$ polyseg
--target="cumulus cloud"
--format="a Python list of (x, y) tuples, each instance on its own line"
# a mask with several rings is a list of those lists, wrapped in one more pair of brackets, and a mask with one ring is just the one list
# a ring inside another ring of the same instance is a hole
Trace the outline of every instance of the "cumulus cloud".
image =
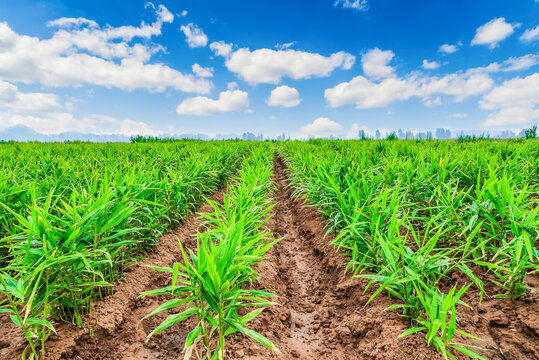
[(215, 55), (220, 56), (227, 57), (231, 54), (232, 50), (232, 44), (225, 43), (224, 41), (219, 41), (217, 42), (213, 42), (210, 44), (210, 48), (214, 53)]
[(180, 115), (212, 115), (220, 113), (244, 110), (247, 110), (249, 106), (249, 102), (248, 93), (240, 90), (233, 90), (229, 89), (220, 93), (218, 99), (216, 100), (203, 96), (199, 96), (183, 100), (176, 109), (176, 112)]
[(346, 70), (350, 69), (353, 65), (355, 61), (355, 57), (345, 52), (341, 52), (335, 53), (327, 57), (319, 54), (289, 49), (283, 50), (276, 50), (264, 48), (252, 51), (247, 48), (241, 48), (232, 52), (232, 46), (219, 41), (210, 45), (215, 54), (226, 57), (225, 64), (228, 70), (236, 74), (241, 78), (251, 84), (265, 83), (274, 84), (278, 84), (285, 76), (295, 79), (306, 79), (314, 77), (321, 77), (328, 76), (333, 71), (338, 68)]
[(527, 107), (511, 107), (507, 108), (503, 108), (499, 111), (488, 115), (486, 120), (482, 124), (483, 126), (488, 127), (496, 127), (512, 125), (524, 124), (531, 123), (535, 119), (539, 119), (539, 110)]
[(506, 22), (504, 17), (499, 18), (495, 18), (483, 25), (478, 28), (474, 37), (471, 42), (471, 45), (488, 45), (490, 49), (497, 47), (500, 42), (509, 36), (514, 33), (514, 29), (520, 26), (520, 24), (511, 24)]
[(440, 52), (449, 54), (450, 53), (454, 53), (458, 51), (458, 47), (455, 45), (448, 44), (444, 44), (440, 46), (438, 51)]
[(525, 31), (520, 37), (521, 42), (529, 43), (534, 41), (539, 40), (539, 26), (538, 24), (535, 28), (531, 28), (526, 30)]
[(422, 67), (425, 69), (432, 70), (437, 69), (440, 67), (440, 63), (436, 62), (437, 61), (432, 61), (430, 62), (426, 59), (424, 59), (422, 63)]
[(284, 86), (279, 86), (272, 90), (270, 96), (267, 100), (267, 105), (271, 106), (294, 107), (299, 105), (301, 101), (297, 89), (283, 85)]
[(519, 77), (506, 81), (502, 84), (492, 89), (489, 93), (485, 94), (480, 102), (480, 108), (488, 110), (498, 110), (490, 114), (482, 125), (486, 126), (498, 126), (529, 123), (534, 119), (539, 118), (539, 110), (536, 109), (539, 102), (539, 73), (535, 73), (524, 78)]
[(58, 98), (55, 94), (45, 93), (23, 93), (18, 90), (17, 86), (4, 81), (0, 81), (0, 107), (5, 107), (17, 112), (53, 112), (61, 110), (62, 106), (59, 102)]
[(480, 104), (482, 109), (494, 109), (503, 107), (520, 106), (533, 106), (539, 102), (539, 73), (535, 73), (524, 78), (519, 77), (506, 81), (502, 84), (492, 89), (489, 93), (484, 95)]
[(195, 75), (199, 77), (213, 77), (213, 68), (209, 67), (203, 67), (197, 63), (196, 63), (192, 65), (192, 70)]
[(354, 9), (360, 11), (367, 11), (369, 8), (369, 1), (367, 0), (336, 0), (334, 4), (335, 7), (342, 5), (343, 8), (347, 8)]
[(301, 127), (300, 132), (302, 136), (326, 137), (340, 131), (342, 128), (342, 126), (336, 122), (324, 117), (316, 118), (312, 123)]
[(439, 77), (413, 73), (403, 78), (392, 77), (386, 78), (378, 82), (368, 79), (362, 76), (357, 76), (350, 81), (341, 83), (334, 87), (325, 90), (325, 99), (331, 107), (337, 107), (347, 104), (355, 104), (357, 109), (364, 109), (388, 106), (397, 101), (401, 101), (416, 97), (422, 99), (425, 105), (436, 105), (442, 102), (437, 96), (442, 95), (452, 96), (457, 103), (471, 96), (482, 94), (492, 87), (493, 81), (486, 73), (460, 72)]
[(459, 73), (449, 74), (442, 77), (429, 77), (413, 79), (411, 81), (415, 80), (418, 86), (414, 95), (424, 98), (437, 94), (453, 96), (456, 102), (460, 102), (469, 97), (482, 94), (490, 89), (493, 85), (493, 81), (487, 74), (481, 73), (468, 73)]
[(189, 22), (189, 24), (181, 26), (180, 30), (184, 33), (186, 37), (186, 41), (189, 47), (194, 48), (200, 47), (204, 47), (208, 44), (208, 39), (205, 33), (195, 24)]
[(539, 63), (539, 55), (535, 54), (528, 54), (518, 57), (511, 57), (501, 63), (494, 62), (485, 67), (481, 67), (473, 68), (468, 70), (469, 73), (492, 72), (505, 72), (526, 70)]
[(68, 132), (90, 133), (99, 135), (110, 134), (119, 134), (128, 136), (137, 135), (147, 135), (156, 136), (162, 134), (160, 131), (145, 123), (136, 121), (129, 119), (117, 119), (113, 117), (101, 115), (91, 115), (80, 118), (76, 118), (70, 113), (60, 112), (47, 114), (43, 114), (36, 116), (16, 114), (9, 112), (0, 112), (0, 130), (19, 125), (25, 126), (43, 134), (56, 134)]
[(357, 76), (350, 81), (341, 83), (334, 87), (325, 90), (324, 96), (331, 107), (338, 107), (347, 104), (355, 104), (357, 109), (362, 109), (382, 107), (392, 104), (396, 101), (409, 99), (416, 93), (417, 87), (414, 82), (402, 79), (392, 78), (385, 79), (378, 83), (372, 81), (362, 76)]
[[(36, 37), (20, 35), (11, 29), (7, 23), (0, 21), (0, 80), (28, 83), (38, 83), (48, 86), (80, 86), (87, 84), (119, 88), (124, 90), (145, 89), (152, 91), (162, 91), (169, 86), (185, 92), (208, 93), (212, 85), (209, 81), (184, 74), (163, 64), (152, 64), (148, 63), (153, 55), (164, 48), (147, 40), (160, 34), (163, 23), (173, 22), (173, 15), (161, 4), (156, 11), (156, 21), (151, 24), (141, 23), (140, 27), (130, 26), (113, 27), (109, 26), (101, 28), (94, 21), (81, 18), (63, 18), (52, 21), (49, 25), (59, 28), (50, 39), (40, 39)], [(133, 43), (136, 38), (145, 41)]]
[(394, 75), (394, 69), (387, 64), (394, 58), (394, 54), (391, 50), (383, 51), (377, 48), (375, 48), (370, 50), (362, 56), (361, 60), (364, 73), (369, 77), (373, 79), (380, 79), (389, 77)]

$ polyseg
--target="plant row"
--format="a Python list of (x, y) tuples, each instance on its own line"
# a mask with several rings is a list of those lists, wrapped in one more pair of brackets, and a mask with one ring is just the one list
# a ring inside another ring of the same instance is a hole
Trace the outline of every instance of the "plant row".
[[(370, 279), (368, 289), (374, 282), (379, 284), (368, 302), (383, 291), (396, 300), (391, 309), (399, 309), (412, 325), (402, 336), (424, 331), (427, 343), (443, 353), (444, 357), (454, 358), (454, 350), (479, 359), (481, 349), (462, 343), (457, 339), (476, 338), (457, 328), (457, 305), (467, 306), (462, 296), (473, 283), (483, 297), (485, 273), (493, 273), (488, 278), (500, 287), (499, 295), (516, 300), (526, 296), (526, 275), (539, 269), (536, 241), (539, 235), (539, 193), (537, 166), (539, 147), (537, 142), (492, 142), (472, 143), (405, 141), (401, 142), (376, 141), (316, 141), (304, 143), (283, 143), (283, 152), (290, 167), (297, 194), (303, 194), (329, 218), (330, 228), (338, 234), (333, 242), (350, 256), (348, 268), (356, 276)], [(444, 285), (453, 272), (462, 272), (469, 280), (469, 284)]]
[(271, 349), (278, 350), (269, 340), (260, 334), (246, 327), (247, 323), (256, 317), (262, 311), (264, 306), (272, 305), (268, 298), (274, 295), (266, 291), (252, 289), (251, 284), (259, 278), (254, 266), (263, 260), (267, 251), (277, 242), (264, 227), (270, 216), (270, 211), (274, 206), (269, 197), (274, 185), (271, 180), (272, 166), (271, 148), (269, 144), (254, 150), (250, 157), (244, 160), (238, 177), (228, 186), (222, 205), (214, 201), (208, 201), (214, 211), (200, 215), (205, 220), (204, 225), (197, 235), (197, 248), (186, 250), (179, 240), (182, 259), (171, 267), (154, 267), (155, 270), (171, 273), (172, 279), (171, 286), (146, 292), (141, 296), (169, 294), (170, 299), (151, 312), (147, 317), (172, 309), (172, 313), (156, 328), (149, 334), (148, 339), (155, 334), (180, 322), (192, 317), (196, 318), (196, 325), (187, 336), (185, 344), (186, 359), (196, 353), (200, 359), (225, 359), (225, 337), (237, 332), (245, 334)]

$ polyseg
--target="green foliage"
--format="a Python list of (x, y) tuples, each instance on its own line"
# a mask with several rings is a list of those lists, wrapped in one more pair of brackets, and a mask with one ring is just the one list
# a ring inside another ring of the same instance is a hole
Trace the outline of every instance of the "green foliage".
[[(351, 258), (346, 268), (352, 275), (370, 279), (368, 287), (378, 285), (369, 301), (384, 292), (395, 301), (389, 310), (400, 310), (412, 326), (404, 335), (425, 330), (427, 343), (442, 352), (445, 357), (453, 358), (456, 351), (479, 359), (482, 349), (452, 342), (453, 334), (458, 331), (454, 317), (459, 305), (465, 305), (461, 298), (469, 286), (478, 287), (482, 299), (484, 291), (483, 283), (471, 269), (473, 263), (494, 274), (501, 291), (498, 296), (510, 297), (515, 301), (526, 296), (525, 278), (528, 274), (539, 271), (537, 240), (539, 236), (539, 169), (537, 165), (539, 146), (536, 142), (499, 141), (481, 138), (452, 141), (347, 142), (319, 140), (305, 143), (292, 142), (280, 144), (282, 153), (289, 165), (296, 196), (304, 196), (329, 219), (329, 231), (334, 230), (337, 234), (333, 242)], [(446, 295), (440, 288), (440, 281), (454, 272), (461, 272), (471, 282), (457, 292), (455, 287)]]
[(525, 138), (528, 139), (536, 139), (537, 135), (537, 126), (535, 126), (531, 128), (525, 130)]
[[(266, 253), (277, 241), (272, 239), (269, 233), (261, 229), (269, 218), (268, 214), (272, 207), (268, 195), (272, 188), (270, 152), (266, 146), (265, 151), (256, 152), (244, 162), (239, 179), (228, 188), (222, 207), (210, 201), (214, 211), (201, 216), (206, 220), (204, 229), (197, 234), (197, 250), (187, 253), (180, 242), (182, 262), (176, 263), (170, 268), (154, 268), (158, 270), (172, 273), (172, 285), (164, 288), (145, 292), (141, 296), (156, 295), (168, 293), (175, 297), (157, 308), (145, 317), (150, 317), (164, 310), (181, 307), (177, 313), (171, 315), (148, 335), (148, 339), (153, 335), (177, 323), (194, 316), (197, 320), (197, 324), (190, 332), (185, 343), (186, 359), (196, 348), (202, 342), (206, 359), (225, 359), (225, 337), (239, 331), (271, 349), (278, 350), (268, 339), (256, 332), (246, 328), (247, 323), (263, 311), (260, 307), (273, 305), (267, 298), (273, 296), (270, 292), (250, 289), (248, 285), (258, 278), (253, 265), (261, 261)], [(238, 310), (244, 308), (256, 308), (242, 316), (238, 315)], [(211, 340), (214, 333), (218, 336), (217, 344)]]
[(390, 140), (390, 141), (394, 140), (398, 140), (398, 139), (397, 135), (393, 132), (387, 136), (386, 140)]
[(82, 316), (88, 312), (92, 301), (112, 293), (111, 284), (121, 277), (124, 268), (140, 254), (153, 246), (160, 235), (186, 218), (206, 196), (221, 186), (239, 167), (242, 158), (255, 145), (242, 143), (232, 146), (227, 142), (211, 143), (191, 141), (170, 143), (142, 144), (13, 144), (0, 147), (0, 276), (3, 280), (0, 290), (7, 300), (0, 303), (0, 311), (12, 313), (12, 320), (23, 329), (30, 346), (23, 356), (38, 358), (39, 348), (44, 354), (44, 342), (53, 330), (49, 323), (51, 319), (71, 322), (82, 327)]

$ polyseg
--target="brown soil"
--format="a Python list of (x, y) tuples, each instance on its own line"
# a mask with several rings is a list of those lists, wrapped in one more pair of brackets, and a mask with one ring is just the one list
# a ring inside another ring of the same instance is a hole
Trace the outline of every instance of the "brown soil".
[[(506, 298), (494, 298), (496, 294), (501, 294), (500, 288), (490, 280), (496, 278), (493, 274), (485, 273), (478, 267), (473, 267), (473, 272), (483, 281), (485, 294), (481, 303), (478, 288), (471, 288), (465, 293), (463, 299), (471, 308), (460, 306), (457, 310), (457, 328), (482, 339), (482, 341), (476, 341), (458, 335), (458, 341), (488, 349), (487, 351), (477, 351), (477, 353), (488, 359), (503, 360), (539, 359), (539, 295), (535, 289), (539, 289), (539, 276), (535, 274), (528, 275), (526, 279), (527, 284), (531, 289), (525, 299), (513, 302)], [(451, 277), (441, 288), (446, 292), (456, 283), (458, 288), (471, 282), (461, 272), (454, 272)]]
[[(261, 280), (254, 287), (270, 290), (278, 296), (275, 300), (279, 305), (269, 307), (247, 326), (270, 339), (282, 351), (281, 356), (241, 334), (228, 340), (227, 352), (231, 359), (443, 359), (441, 355), (425, 344), (424, 334), (420, 333), (397, 339), (409, 326), (397, 311), (383, 311), (393, 302), (382, 293), (366, 307), (365, 305), (372, 291), (362, 294), (367, 282), (361, 278), (352, 280), (344, 272), (345, 257), (328, 244), (335, 235), (326, 233), (323, 220), (314, 208), (309, 206), (301, 199), (293, 199), (286, 174), (286, 166), (279, 156), (274, 162), (276, 186), (274, 215), (268, 223), (269, 230), (282, 240), (269, 251), (268, 257), (258, 268)], [(104, 301), (95, 303), (92, 312), (85, 321), (86, 328), (81, 330), (71, 325), (61, 324), (57, 326), (58, 333), (47, 342), (47, 359), (109, 360), (134, 359), (160, 359), (175, 360), (184, 357), (181, 353), (186, 336), (193, 323), (178, 324), (153, 337), (149, 343), (144, 342), (145, 336), (169, 314), (164, 313), (138, 323), (149, 312), (166, 300), (166, 296), (142, 298), (138, 297), (141, 292), (165, 286), (170, 283), (169, 275), (146, 268), (146, 264), (168, 266), (178, 260), (179, 250), (177, 238), (187, 247), (194, 247), (194, 236), (200, 225), (200, 220), (194, 214), (184, 225), (160, 239), (155, 253), (126, 272), (124, 280), (116, 286), (115, 294)], [(493, 299), (487, 295), (480, 305), (475, 295), (469, 300), (472, 310), (461, 306), (458, 310), (458, 327), (485, 340), (474, 344), (491, 350), (481, 354), (488, 359), (539, 359), (539, 302), (534, 292), (527, 300), (513, 303), (506, 299)], [(5, 316), (0, 316), (0, 359), (18, 359), (24, 343), (21, 335)], [(494, 285), (486, 285), (486, 293), (492, 295), (499, 291)], [(447, 284), (467, 281), (456, 274)], [(537, 275), (529, 278), (532, 286), (537, 287)], [(220, 191), (214, 196), (214, 200), (221, 201), (224, 193)], [(199, 211), (210, 212), (210, 206), (204, 205)], [(472, 341), (459, 338), (468, 344)], [(471, 287), (469, 293), (476, 295)]]

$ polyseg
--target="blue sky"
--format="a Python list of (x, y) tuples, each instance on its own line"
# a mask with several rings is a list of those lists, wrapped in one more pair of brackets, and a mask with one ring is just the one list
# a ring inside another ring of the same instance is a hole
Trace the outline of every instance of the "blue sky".
[(326, 136), (354, 137), (362, 129), (368, 132), (398, 130), (425, 131), (443, 127), (455, 130), (498, 131), (505, 129), (519, 130), (539, 123), (539, 2), (534, 0), (504, 1), (471, 0), (467, 1), (330, 0), (302, 1), (219, 1), (197, 0), (150, 2), (144, 1), (41, 1), (5, 0), (0, 3), (0, 131), (15, 125), (28, 126), (41, 133), (54, 134), (69, 131), (106, 134), (226, 133), (254, 132), (274, 136), (284, 132), (293, 137)]

